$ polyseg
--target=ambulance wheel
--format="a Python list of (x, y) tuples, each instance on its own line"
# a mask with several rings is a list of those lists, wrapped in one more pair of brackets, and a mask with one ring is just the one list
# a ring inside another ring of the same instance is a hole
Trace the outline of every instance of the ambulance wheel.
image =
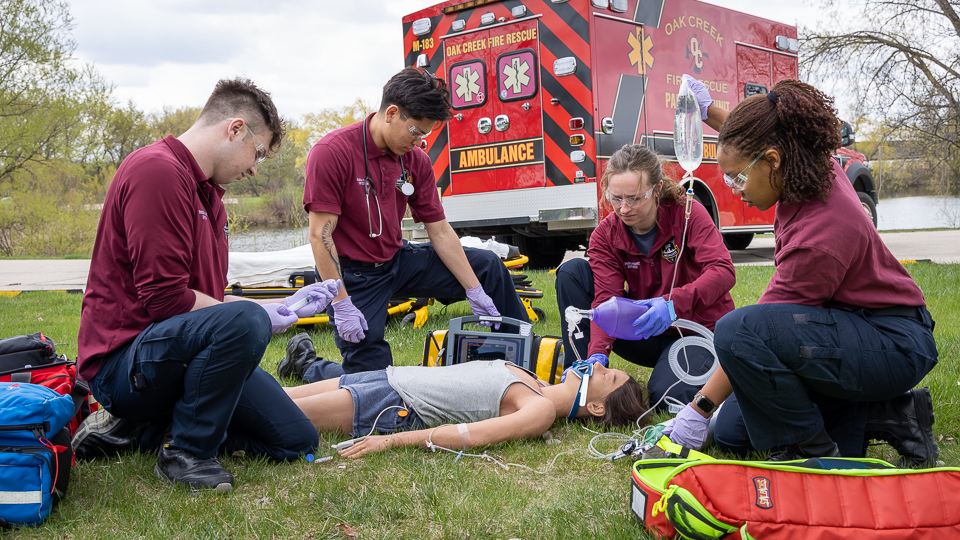
[(543, 309), (535, 307), (532, 308), (532, 309), (534, 313), (537, 317), (538, 318), (538, 322), (546, 322), (546, 315)]
[(554, 268), (560, 265), (566, 253), (566, 245), (563, 238), (559, 237), (530, 237), (517, 234), (519, 235), (515, 235), (517, 246), (521, 254), (527, 256), (529, 260), (526, 267), (540, 270)]
[(755, 233), (729, 233), (722, 235), (725, 246), (730, 250), (742, 250), (747, 248), (751, 243)]
[(876, 205), (870, 195), (864, 192), (857, 192), (859, 199), (864, 210), (872, 222), (875, 228), (877, 227), (877, 216)]

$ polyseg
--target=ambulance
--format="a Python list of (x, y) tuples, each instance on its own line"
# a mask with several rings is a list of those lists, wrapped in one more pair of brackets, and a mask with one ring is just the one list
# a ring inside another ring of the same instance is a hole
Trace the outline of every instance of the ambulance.
[[(598, 181), (610, 156), (624, 144), (637, 143), (650, 147), (666, 159), (671, 176), (679, 180), (684, 172), (677, 163), (673, 145), (673, 126), (677, 94), (684, 72), (704, 82), (718, 106), (730, 110), (746, 97), (767, 92), (778, 80), (798, 77), (798, 43), (796, 27), (694, 0), (450, 0), (402, 17), (406, 66), (418, 66), (445, 80), (450, 88), (454, 118), (430, 134), (424, 146), (433, 164), (446, 217), (458, 234), (487, 237), (518, 246), (534, 268), (557, 267), (567, 250), (584, 249), (594, 228), (612, 209), (600, 192)], [(709, 210), (729, 249), (746, 249), (755, 234), (773, 232), (774, 209), (762, 212), (743, 203), (725, 185), (716, 159), (717, 133), (705, 125), (703, 160), (692, 180), (695, 197)], [(875, 213), (876, 191), (871, 173), (848, 150), (845, 162), (857, 170), (852, 178), (866, 210)]]

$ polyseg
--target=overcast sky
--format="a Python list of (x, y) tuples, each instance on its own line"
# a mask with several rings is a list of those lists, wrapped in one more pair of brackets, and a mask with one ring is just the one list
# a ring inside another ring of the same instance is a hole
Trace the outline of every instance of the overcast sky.
[[(141, 111), (156, 112), (164, 106), (202, 106), (217, 80), (242, 74), (272, 93), (281, 115), (295, 119), (306, 113), (349, 104), (359, 97), (377, 105), (383, 83), (403, 66), (401, 16), (438, 3), (434, 0), (274, 0), (270, 2), (247, 0), (70, 0), (78, 58), (95, 65), (99, 72), (116, 86), (115, 95), (122, 102), (132, 100)], [(813, 25), (816, 18), (808, 0), (719, 0), (712, 3), (786, 23)]]

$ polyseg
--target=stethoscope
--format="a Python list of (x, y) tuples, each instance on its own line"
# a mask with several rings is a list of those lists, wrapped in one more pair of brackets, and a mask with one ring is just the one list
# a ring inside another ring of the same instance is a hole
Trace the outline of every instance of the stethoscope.
[[(362, 121), (362, 139), (364, 154), (365, 177), (364, 182), (365, 199), (368, 215), (369, 238), (376, 238), (382, 234), (382, 214), (377, 193), (369, 174), (368, 155), (366, 133), (366, 121)], [(407, 171), (404, 166), (402, 155), (399, 157), (401, 169), (401, 175), (396, 182), (396, 187), (400, 190), (402, 194), (408, 197), (414, 193), (415, 189), (409, 179)], [(378, 211), (379, 225), (378, 229), (380, 232), (376, 234), (373, 233), (371, 208), (369, 202), (369, 195), (372, 187)]]

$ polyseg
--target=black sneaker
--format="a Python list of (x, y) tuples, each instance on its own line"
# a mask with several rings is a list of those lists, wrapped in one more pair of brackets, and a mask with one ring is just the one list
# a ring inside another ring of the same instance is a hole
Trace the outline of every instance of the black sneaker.
[(828, 457), (842, 457), (837, 446), (823, 428), (818, 434), (807, 440), (797, 443), (778, 447), (772, 450), (767, 460), (773, 462), (788, 461), (813, 458)]
[(93, 459), (106, 456), (111, 456), (126, 452), (134, 451), (138, 448), (140, 437), (148, 426), (149, 422), (119, 418), (112, 415), (105, 409), (101, 408), (88, 416), (79, 427), (72, 440), (71, 444), (77, 459)]
[(170, 442), (166, 442), (160, 449), (155, 467), (155, 471), (159, 478), (166, 479), (170, 484), (184, 486), (195, 492), (207, 490), (212, 490), (218, 493), (228, 493), (232, 491), (233, 485), (233, 476), (223, 468), (217, 458), (199, 459), (190, 453), (175, 446)]
[(280, 360), (277, 369), (277, 375), (281, 378), (291, 378), (302, 379), (306, 369), (318, 359), (312, 341), (307, 333), (299, 333), (290, 339), (286, 347), (286, 356)]
[(865, 433), (865, 442), (874, 439), (884, 441), (894, 448), (901, 456), (898, 462), (899, 467), (936, 467), (938, 456), (938, 446), (931, 429), (935, 420), (931, 395), (928, 387), (910, 390), (902, 395), (888, 400), (870, 403)]

